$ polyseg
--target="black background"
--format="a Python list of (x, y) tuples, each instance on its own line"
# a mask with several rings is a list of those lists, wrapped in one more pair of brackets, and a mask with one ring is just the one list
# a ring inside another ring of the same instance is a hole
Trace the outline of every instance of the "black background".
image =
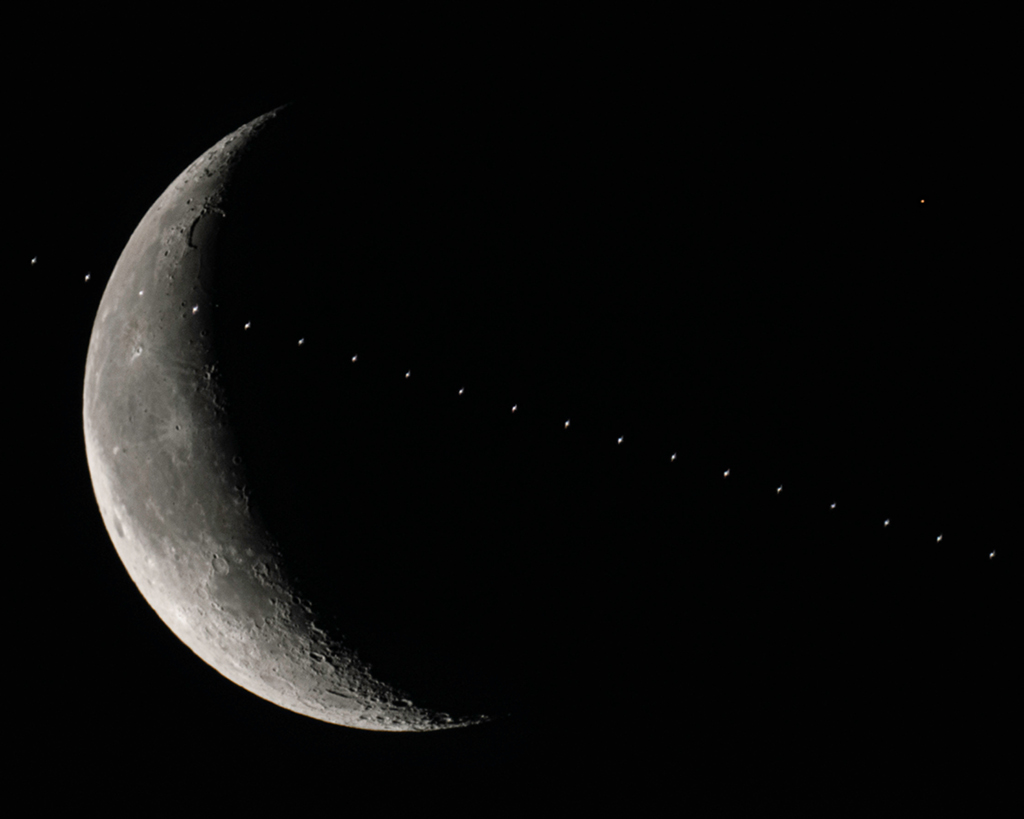
[[(909, 60), (898, 74), (825, 51), (808, 62), (709, 43), (682, 48), (605, 39), (587, 48), (376, 48), (318, 51), (304, 62), (240, 35), (207, 53), (199, 30), (168, 51), (79, 48), (24, 68), (11, 109), (14, 227), (7, 240), (15, 367), (22, 367), (15, 463), (26, 479), (11, 521), (12, 611), (17, 731), (28, 782), (55, 779), (103, 798), (172, 791), (186, 804), (228, 785), (236, 796), (318, 802), (425, 772), (439, 793), (481, 783), (508, 799), (675, 798), (704, 810), (786, 794), (824, 798), (973, 790), (991, 774), (1006, 721), (1011, 500), (1005, 480), (1013, 374), (1008, 269), (995, 248), (1006, 216), (975, 192), (986, 157), (949, 125), (971, 106)], [(266, 242), (235, 268), (246, 286), (224, 292), (219, 341), (234, 377), (246, 435), (269, 442), (251, 466), (268, 486), (264, 511), (288, 537), (318, 546), (294, 553), (303, 581), (379, 671), (425, 703), (456, 712), (504, 715), (486, 726), (422, 736), (344, 730), (289, 713), (237, 688), (195, 658), (156, 617), (128, 578), (104, 530), (90, 486), (81, 432), (81, 388), (89, 332), (106, 280), (137, 221), (172, 179), (216, 140), (264, 111), (291, 101), (308, 142), (266, 187), (238, 200)], [(302, 179), (298, 202), (268, 194)], [(230, 336), (245, 315), (253, 331)]]

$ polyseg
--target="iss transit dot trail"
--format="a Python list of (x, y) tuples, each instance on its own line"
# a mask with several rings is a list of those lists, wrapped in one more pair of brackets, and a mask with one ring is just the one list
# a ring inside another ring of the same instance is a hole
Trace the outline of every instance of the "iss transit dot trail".
[[(387, 669), (443, 667), (436, 624), (457, 622), (466, 635), (455, 653), (489, 644), (528, 647), (512, 622), (497, 623), (502, 605), (547, 616), (536, 643), (554, 665), (586, 654), (603, 626), (653, 603), (642, 597), (695, 600), (689, 590), (702, 569), (723, 590), (730, 572), (767, 601), (771, 591), (756, 588), (756, 571), (799, 588), (817, 576), (827, 580), (860, 543), (869, 564), (887, 549), (921, 541), (957, 549), (958, 527), (907, 513), (904, 498), (876, 489), (869, 469), (820, 468), (829, 456), (815, 451), (819, 433), (852, 458), (854, 438), (827, 438), (831, 418), (844, 422), (842, 382), (807, 410), (768, 379), (747, 387), (748, 370), (727, 370), (711, 385), (682, 366), (688, 359), (717, 361), (731, 341), (693, 333), (702, 347), (661, 350), (642, 338), (643, 321), (624, 322), (618, 335), (634, 346), (624, 352), (602, 337), (608, 328), (586, 325), (588, 346), (545, 314), (544, 299), (514, 295), (488, 280), (486, 295), (470, 298), (458, 288), (392, 285), (388, 258), (376, 275), (343, 275), (326, 294), (303, 286), (301, 266), (273, 268), (264, 285), (249, 276), (266, 234), (237, 228), (250, 198), (233, 195), (236, 185), (259, 188), (247, 154), (289, 121), (277, 110), (248, 124), (187, 168), (143, 218), (118, 262), (97, 313), (87, 364), (82, 411), (91, 477), (105, 525), (134, 583), (167, 626), (200, 657), (230, 680), (278, 706), (336, 724), (375, 730), (424, 731), (479, 724), (481, 711), (442, 707), (443, 682), (426, 705)], [(274, 499), (255, 490), (263, 449), (303, 458), (301, 468), (277, 471), (277, 509), (312, 509), (315, 496), (330, 525), (314, 530), (302, 514), (273, 517)], [(297, 557), (297, 539), (326, 535), (331, 572)], [(326, 588), (335, 568), (353, 603), (304, 595), (305, 588)], [(374, 599), (409, 599), (420, 623), (399, 623), (396, 606), (359, 610)], [(614, 605), (593, 605), (616, 576), (625, 590)], [(234, 264), (224, 235), (258, 246)], [(244, 376), (261, 385), (247, 405), (231, 385)], [(506, 629), (501, 638), (473, 631), (475, 619)], [(802, 360), (779, 373), (789, 378), (816, 371)], [(452, 300), (478, 309), (473, 330)], [(658, 620), (659, 639), (672, 640), (671, 617)], [(589, 316), (624, 310), (611, 297)], [(359, 643), (337, 634), (378, 634), (364, 649)], [(763, 409), (783, 420), (775, 431), (759, 418)], [(602, 624), (590, 632), (579, 623), (584, 610)], [(452, 559), (443, 551), (456, 540), (467, 545)], [(273, 403), (264, 416), (238, 408)], [(360, 529), (344, 525), (358, 514), (371, 523)], [(788, 536), (799, 540), (800, 549), (777, 550)], [(275, 261), (306, 251), (294, 242)], [(482, 648), (465, 665), (484, 665)]]

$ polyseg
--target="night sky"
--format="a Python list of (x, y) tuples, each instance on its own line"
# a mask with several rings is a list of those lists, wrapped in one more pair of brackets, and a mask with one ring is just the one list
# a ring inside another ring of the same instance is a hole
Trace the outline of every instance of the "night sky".
[[(1008, 720), (1009, 573), (1017, 561), (1007, 463), (1012, 461), (1009, 399), (1017, 371), (1006, 268), (992, 247), (999, 223), (951, 180), (940, 118), (922, 95), (912, 107), (816, 103), (757, 72), (702, 71), (691, 71), (531, 63), (488, 73), (439, 64), (349, 64), (338, 80), (228, 74), (219, 93), (195, 93), (181, 112), (118, 64), (26, 84), (13, 107), (15, 227), (5, 241), (5, 268), (19, 287), (9, 359), (23, 372), (16, 460), (31, 526), (13, 526), (15, 654), (30, 668), (11, 707), (31, 713), (17, 740), (27, 758), (100, 795), (112, 770), (149, 792), (196, 754), (233, 783), (269, 764), (278, 791), (426, 772), (442, 783), (514, 781), (520, 793), (599, 791), (690, 794), (694, 804), (728, 804), (772, 789), (834, 793), (900, 783), (911, 789), (982, 787)], [(104, 528), (90, 484), (82, 434), (81, 391), (89, 333), (104, 286), (131, 231), (164, 188), (206, 148), (253, 117), (293, 100), (323, 124), (294, 168), (309, 174), (302, 199), (275, 211), (277, 231), (253, 230), (253, 276), (234, 303), (223, 345), (263, 385), (246, 434), (268, 436), (265, 471), (289, 462), (268, 515), (307, 539), (339, 548), (302, 554), (307, 578), (387, 682), (391, 670), (438, 708), (505, 715), (484, 727), (415, 736), (343, 730), (287, 712), (237, 688), (195, 657), (153, 613), (124, 570)]]

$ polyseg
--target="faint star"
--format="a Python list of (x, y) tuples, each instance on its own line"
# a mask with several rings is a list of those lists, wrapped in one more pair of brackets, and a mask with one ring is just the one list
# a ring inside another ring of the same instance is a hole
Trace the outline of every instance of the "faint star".
[(515, 405), (513, 405), (512, 410), (513, 414), (515, 412), (517, 408), (517, 404)]
[(244, 329), (247, 330), (251, 328), (251, 322), (246, 322), (244, 326)]
[(728, 477), (730, 473), (730, 470), (728, 469), (726, 470), (725, 471), (723, 477)]
[[(192, 313), (195, 314), (198, 312), (199, 307), (198, 305), (194, 305), (192, 309)], [(140, 294), (141, 296), (141, 291)]]
[(886, 527), (889, 525), (890, 521), (890, 519), (885, 519), (884, 524), (885, 528)]
[(781, 493), (782, 489), (782, 485), (780, 485), (777, 489), (777, 494)]
[(91, 273), (87, 273), (88, 274), (85, 274), (84, 279), (87, 283), (89, 281), (91, 277)]
[(357, 355), (353, 355), (351, 360), (352, 362), (356, 362), (357, 360)]
[(564, 428), (568, 428), (570, 424), (570, 422), (568, 419), (565, 421)]
[(623, 436), (621, 436), (617, 439), (617, 443), (620, 444), (623, 442)]
[(33, 257), (31, 260), (31, 265), (35, 265), (37, 261), (37, 257)]
[(830, 507), (832, 509), (834, 509), (836, 507), (836, 503), (832, 503)]
[(670, 461), (674, 461), (676, 458), (676, 453), (673, 453), (670, 458)]
[(460, 388), (458, 394), (461, 395), (464, 393), (464, 388)]
[(989, 554), (989, 558), (992, 559), (994, 556), (996, 552), (994, 551), (993, 551)]
[(937, 542), (941, 541), (942, 539), (942, 534), (941, 534), (937, 536)]
[(411, 374), (411, 370), (409, 371), (407, 371), (405, 375), (405, 378), (410, 378)]

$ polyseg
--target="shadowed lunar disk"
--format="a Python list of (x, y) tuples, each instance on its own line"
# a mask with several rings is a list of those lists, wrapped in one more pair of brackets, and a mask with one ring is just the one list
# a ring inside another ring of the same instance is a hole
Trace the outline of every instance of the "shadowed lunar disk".
[(92, 329), (85, 374), (83, 415), (86, 450), (95, 494), (108, 532), (132, 580), (165, 624), (206, 663), (243, 688), (284, 708), (334, 724), (374, 730), (427, 731), (473, 724), (484, 717), (460, 718), (412, 702), (403, 692), (375, 678), (345, 637), (327, 626), (295, 577), (288, 560), (288, 545), (262, 513), (244, 445), (233, 416), (232, 394), (226, 387), (218, 318), (224, 292), (219, 241), (234, 212), (233, 185), (246, 176), (248, 159), (269, 135), (289, 124), (280, 108), (253, 120), (217, 143), (187, 168), (154, 203), (133, 233), (109, 280)]

